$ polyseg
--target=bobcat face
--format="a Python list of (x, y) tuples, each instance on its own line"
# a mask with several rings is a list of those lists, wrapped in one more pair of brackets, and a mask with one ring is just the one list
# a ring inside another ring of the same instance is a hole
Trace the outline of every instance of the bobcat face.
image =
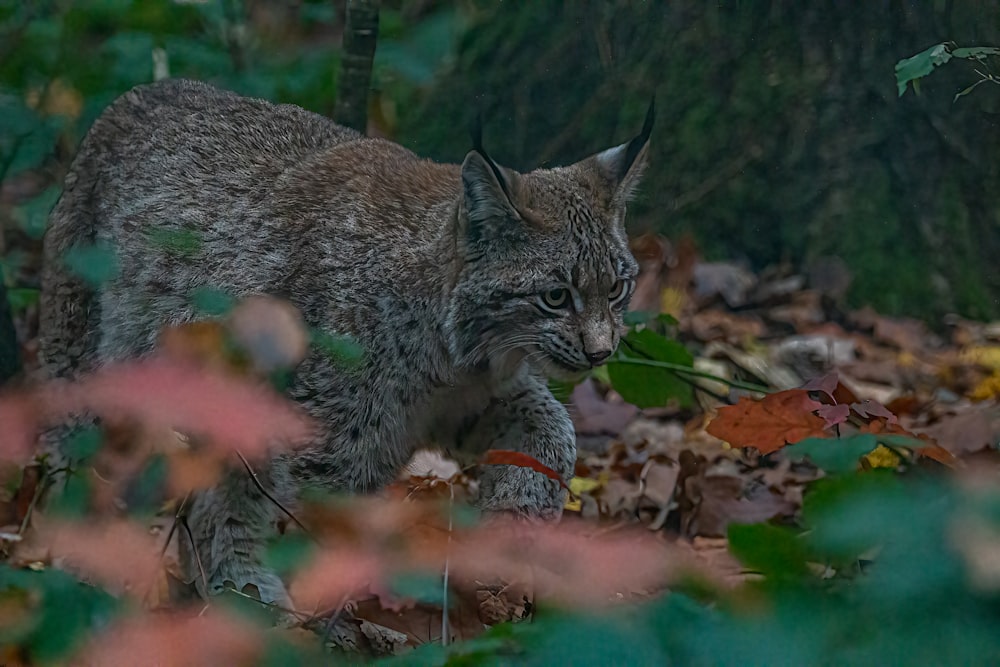
[(520, 175), (497, 166), (479, 149), (469, 153), (462, 168), (464, 199), (458, 216), (466, 239), (463, 271), (453, 293), (450, 318), (454, 338), (451, 348), (464, 363), (475, 365), (488, 361), (491, 366), (511, 369), (526, 362), (548, 377), (570, 378), (606, 361), (616, 349), (624, 327), (623, 318), (634, 289), (638, 266), (629, 251), (624, 226), (625, 205), (639, 178), (644, 161), (648, 127), (643, 134), (627, 144), (605, 151), (572, 166)]
[(511, 308), (524, 309), (524, 318), (518, 320), (518, 333), (511, 332), (511, 341), (523, 336), (532, 342), (521, 348), (527, 351), (528, 361), (549, 377), (566, 377), (581, 373), (606, 361), (618, 346), (623, 327), (623, 317), (634, 289), (637, 266), (629, 251), (621, 218), (616, 211), (602, 211), (598, 202), (589, 202), (575, 192), (559, 192), (559, 178), (573, 175), (548, 173), (531, 174), (525, 179), (546, 194), (529, 209), (543, 225), (525, 244), (538, 249), (526, 270), (527, 284), (519, 303), (510, 303)]

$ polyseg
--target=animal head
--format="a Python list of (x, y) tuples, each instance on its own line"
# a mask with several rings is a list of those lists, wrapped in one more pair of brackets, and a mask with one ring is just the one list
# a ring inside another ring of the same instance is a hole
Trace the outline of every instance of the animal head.
[(634, 289), (637, 265), (629, 250), (624, 224), (627, 204), (636, 189), (645, 164), (654, 108), (651, 103), (642, 132), (631, 141), (596, 154), (569, 166), (519, 174), (494, 163), (474, 135), (475, 147), (465, 159), (461, 169), (462, 197), (459, 207), (459, 245), (463, 260), (462, 273), (453, 293), (450, 317), (453, 353), (465, 364), (503, 364), (515, 367), (525, 360), (544, 375), (560, 378), (573, 377), (607, 360), (616, 349), (624, 327), (623, 317)]

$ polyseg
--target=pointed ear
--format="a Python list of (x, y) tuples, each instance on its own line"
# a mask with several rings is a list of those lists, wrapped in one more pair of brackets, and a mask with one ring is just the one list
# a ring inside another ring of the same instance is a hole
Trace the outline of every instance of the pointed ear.
[(513, 223), (522, 219), (515, 204), (514, 194), (517, 190), (518, 180), (515, 173), (497, 166), (482, 150), (473, 150), (468, 153), (462, 165), (461, 172), (464, 208), (468, 222), (467, 231), (470, 241), (474, 242), (511, 233), (514, 228)]
[(610, 199), (614, 207), (622, 206), (631, 199), (637, 187), (646, 164), (649, 140), (655, 117), (655, 97), (650, 103), (640, 134), (628, 142), (597, 154), (594, 158), (601, 177), (610, 187)]

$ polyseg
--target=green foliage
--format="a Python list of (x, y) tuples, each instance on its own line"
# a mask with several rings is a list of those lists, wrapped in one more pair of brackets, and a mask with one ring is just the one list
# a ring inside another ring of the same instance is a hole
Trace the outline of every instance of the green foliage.
[(823, 438), (808, 438), (797, 443), (784, 448), (785, 455), (794, 460), (808, 457), (817, 466), (826, 472), (834, 474), (838, 473), (849, 472), (857, 468), (860, 457), (869, 453), (878, 446), (878, 440), (876, 436), (871, 434), (860, 434), (851, 437), (839, 439)]
[(117, 277), (120, 270), (118, 259), (112, 247), (106, 243), (100, 242), (92, 245), (80, 245), (69, 248), (64, 257), (64, 262), (70, 270), (85, 281), (96, 287)]
[(608, 364), (608, 373), (613, 387), (627, 401), (641, 408), (663, 406), (673, 399), (683, 406), (690, 405), (693, 399), (691, 383), (669, 366), (692, 368), (693, 357), (683, 345), (646, 328), (630, 331), (623, 341), (617, 357)]
[(182, 258), (189, 259), (195, 257), (200, 250), (203, 242), (201, 234), (197, 230), (185, 229), (176, 230), (151, 228), (146, 231), (146, 235), (151, 245), (158, 247), (171, 254)]
[(236, 304), (234, 297), (224, 291), (209, 287), (201, 287), (194, 290), (189, 296), (191, 303), (200, 313), (211, 316), (221, 316), (227, 314)]
[(314, 328), (311, 332), (311, 344), (338, 364), (348, 367), (360, 363), (363, 358), (364, 351), (360, 344), (352, 337), (345, 335), (328, 333)]
[(13, 216), (22, 231), (29, 237), (33, 239), (41, 239), (47, 226), (47, 219), (50, 211), (61, 193), (60, 187), (52, 186), (22, 205), (15, 208), (13, 212)]
[(808, 574), (808, 564), (810, 554), (804, 542), (798, 534), (790, 528), (763, 524), (744, 525), (740, 524), (733, 524), (728, 527), (729, 549), (742, 563), (758, 572), (776, 580), (801, 578)]
[(108, 624), (120, 604), (105, 592), (81, 583), (66, 573), (56, 570), (35, 571), (15, 569), (0, 563), (0, 606), (5, 610), (4, 623), (0, 624), (0, 646), (14, 644), (24, 647), (32, 664), (49, 664), (62, 659), (85, 638)]
[[(907, 89), (907, 85), (912, 83), (915, 92), (919, 94), (919, 85), (920, 79), (932, 73), (934, 69), (945, 64), (954, 58), (982, 61), (988, 56), (1000, 56), (1000, 47), (971, 47), (955, 48), (952, 43), (941, 43), (933, 46), (911, 57), (899, 61), (895, 66), (898, 94), (901, 98)], [(955, 95), (955, 99), (969, 93), (977, 84), (990, 79), (986, 77)]]

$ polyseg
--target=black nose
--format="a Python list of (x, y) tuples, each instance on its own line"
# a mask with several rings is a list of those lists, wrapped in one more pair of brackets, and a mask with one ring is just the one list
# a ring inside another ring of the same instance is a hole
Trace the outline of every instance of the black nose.
[(593, 365), (597, 365), (604, 361), (611, 356), (612, 352), (611, 350), (602, 350), (595, 352), (587, 352), (586, 356), (589, 362)]

